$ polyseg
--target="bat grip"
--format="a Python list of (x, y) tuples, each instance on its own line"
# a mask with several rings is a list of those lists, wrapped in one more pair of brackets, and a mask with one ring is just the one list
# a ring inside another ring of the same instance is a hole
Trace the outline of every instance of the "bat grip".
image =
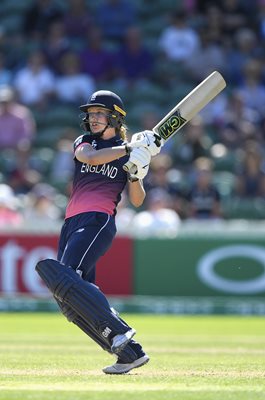
[(123, 169), (130, 174), (134, 174), (137, 173), (137, 166), (133, 163), (131, 161), (127, 161), (123, 166)]

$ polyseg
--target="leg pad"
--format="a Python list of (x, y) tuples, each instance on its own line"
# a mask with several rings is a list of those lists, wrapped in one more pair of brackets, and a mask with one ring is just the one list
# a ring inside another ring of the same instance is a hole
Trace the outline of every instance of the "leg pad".
[(112, 340), (114, 336), (124, 334), (131, 329), (128, 325), (121, 320), (117, 315), (113, 313), (107, 300), (103, 293), (94, 285), (81, 279), (79, 275), (70, 267), (67, 267), (55, 260), (48, 259), (39, 262), (36, 267), (36, 270), (56, 299), (70, 306), (73, 311), (96, 329), (102, 339), (107, 339), (109, 344), (112, 344)]

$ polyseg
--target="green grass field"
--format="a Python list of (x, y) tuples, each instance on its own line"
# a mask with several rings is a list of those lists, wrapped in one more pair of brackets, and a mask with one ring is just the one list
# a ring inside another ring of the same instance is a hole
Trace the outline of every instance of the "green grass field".
[(0, 400), (49, 400), (80, 400), (86, 399), (129, 400), (134, 399), (147, 400), (265, 400), (265, 320), (261, 317), (221, 317), (138, 315), (123, 315), (138, 331), (137, 336), (152, 359), (146, 366), (133, 370), (130, 374), (118, 376), (103, 375), (101, 368), (113, 362), (114, 358), (97, 346), (72, 324), (68, 323), (61, 314), (11, 313), (0, 315)]

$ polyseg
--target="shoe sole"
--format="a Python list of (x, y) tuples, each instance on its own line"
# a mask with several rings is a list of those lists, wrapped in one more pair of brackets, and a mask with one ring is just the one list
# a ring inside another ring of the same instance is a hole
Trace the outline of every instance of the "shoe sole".
[[(150, 358), (147, 356), (143, 356), (144, 360), (143, 360), (137, 365), (131, 367), (124, 371), (114, 371), (116, 370), (111, 371), (107, 371), (103, 369), (103, 372), (106, 374), (115, 375), (119, 375), (126, 374), (132, 370), (133, 369), (139, 368), (143, 366), (149, 362)], [(135, 364), (137, 361), (136, 359)]]

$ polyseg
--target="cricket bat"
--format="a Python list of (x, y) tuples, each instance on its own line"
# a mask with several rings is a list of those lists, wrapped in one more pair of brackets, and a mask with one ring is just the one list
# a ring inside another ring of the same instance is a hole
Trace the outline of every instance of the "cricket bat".
[[(226, 87), (226, 83), (222, 75), (218, 71), (214, 71), (198, 85), (182, 100), (152, 129), (154, 133), (158, 134), (165, 142), (175, 135), (179, 130), (197, 114)], [(132, 174), (136, 173), (138, 167), (129, 161), (123, 165), (124, 170)]]

